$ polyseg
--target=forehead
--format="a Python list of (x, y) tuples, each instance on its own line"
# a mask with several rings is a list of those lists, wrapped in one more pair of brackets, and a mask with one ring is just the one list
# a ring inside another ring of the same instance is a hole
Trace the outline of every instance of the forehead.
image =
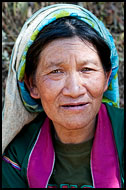
[(52, 62), (58, 61), (62, 61), (62, 59), (66, 59), (70, 56), (74, 55), (76, 58), (81, 59), (85, 59), (89, 58), (89, 57), (94, 59), (96, 56), (96, 59), (99, 58), (97, 51), (92, 44), (86, 41), (85, 42), (83, 41), (78, 37), (73, 37), (69, 38), (62, 38), (54, 40), (47, 44), (42, 51), (40, 55), (40, 59), (43, 59), (49, 61), (54, 61)]

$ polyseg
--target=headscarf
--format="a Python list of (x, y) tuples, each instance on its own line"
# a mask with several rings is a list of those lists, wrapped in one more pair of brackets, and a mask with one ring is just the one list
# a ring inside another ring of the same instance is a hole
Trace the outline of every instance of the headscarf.
[(13, 48), (10, 62), (7, 81), (6, 86), (5, 96), (5, 100), (2, 118), (3, 118), (2, 131), (3, 142), (2, 143), (3, 147), (3, 151), (10, 141), (17, 135), (24, 125), (28, 124), (31, 121), (38, 115), (38, 113), (43, 111), (42, 105), (41, 105), (32, 98), (29, 93), (25, 87), (24, 82), (24, 78), (26, 59), (26, 55), (29, 48), (32, 44), (36, 38), (39, 32), (46, 26), (57, 19), (63, 17), (71, 16), (81, 20), (88, 24), (98, 32), (101, 37), (105, 40), (109, 47), (111, 51), (111, 58), (112, 72), (109, 80), (108, 87), (107, 91), (103, 95), (102, 102), (106, 102), (115, 107), (119, 107), (119, 98), (118, 75), (117, 73), (119, 65), (119, 60), (117, 52), (112, 35), (110, 33), (106, 28), (102, 22), (96, 16), (86, 9), (74, 4), (53, 4), (55, 5), (48, 6), (39, 10), (30, 17), (25, 23), (17, 39)]

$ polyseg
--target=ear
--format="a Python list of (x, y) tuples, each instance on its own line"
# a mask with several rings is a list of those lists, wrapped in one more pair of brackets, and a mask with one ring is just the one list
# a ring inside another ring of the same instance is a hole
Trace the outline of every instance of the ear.
[(35, 79), (34, 81), (33, 77), (30, 76), (28, 79), (26, 75), (24, 75), (24, 81), (29, 91), (32, 98), (36, 99), (40, 99), (40, 95), (37, 87), (35, 83)]
[(105, 87), (104, 88), (104, 93), (108, 88), (108, 84), (110, 76), (112, 72), (112, 68), (110, 71), (105, 73), (106, 79)]

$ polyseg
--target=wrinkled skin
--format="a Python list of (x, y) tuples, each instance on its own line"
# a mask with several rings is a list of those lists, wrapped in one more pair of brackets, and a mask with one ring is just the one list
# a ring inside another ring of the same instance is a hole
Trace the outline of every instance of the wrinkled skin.
[(94, 136), (96, 121), (96, 116), (99, 110), (101, 103), (103, 94), (107, 89), (110, 73), (105, 73), (102, 66), (101, 61), (95, 48), (89, 42), (85, 42), (81, 41), (78, 37), (73, 37), (71, 38), (63, 38), (54, 40), (45, 46), (43, 50), (40, 55), (39, 63), (37, 68), (35, 78), (35, 83), (30, 77), (30, 93), (33, 98), (37, 99), (41, 99), (42, 105), (47, 115), (52, 121), (58, 137), (63, 143), (78, 143), (86, 141), (90, 139)]

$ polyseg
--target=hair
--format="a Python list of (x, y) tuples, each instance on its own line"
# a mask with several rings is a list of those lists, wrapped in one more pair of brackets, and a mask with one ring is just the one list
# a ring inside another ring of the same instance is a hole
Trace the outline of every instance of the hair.
[(29, 48), (26, 57), (26, 66), (25, 71), (27, 78), (34, 75), (36, 71), (39, 60), (40, 54), (41, 52), (48, 43), (56, 39), (61, 38), (68, 38), (76, 36), (80, 38), (84, 43), (88, 42), (92, 44), (95, 48), (96, 49), (101, 61), (103, 68), (105, 72), (109, 72), (111, 70), (111, 66), (110, 55), (111, 52), (109, 47), (105, 41), (99, 34), (98, 32), (85, 22), (73, 17), (64, 17), (56, 20), (51, 23), (43, 28), (39, 33), (36, 38), (32, 45)]

